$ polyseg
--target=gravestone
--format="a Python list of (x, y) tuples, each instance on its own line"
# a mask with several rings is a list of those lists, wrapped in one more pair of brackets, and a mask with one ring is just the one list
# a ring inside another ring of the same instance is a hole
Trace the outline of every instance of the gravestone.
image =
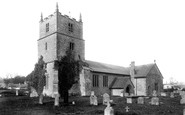
[(156, 97), (157, 95), (156, 89), (155, 91), (154, 89), (152, 96)]
[(181, 95), (182, 100), (181, 98), (180, 103), (181, 104), (185, 104), (185, 94), (183, 92)]
[(161, 92), (161, 96), (165, 96), (163, 97), (167, 96), (165, 92)]
[(185, 115), (185, 107), (183, 110), (183, 115)]
[(171, 99), (172, 98), (174, 98), (174, 93), (172, 91), (170, 94)]
[(98, 105), (97, 96), (95, 95), (91, 95), (90, 98), (90, 105)]
[(123, 88), (120, 94), (120, 97), (123, 97), (124, 91), (124, 90)]
[(44, 86), (43, 90), (42, 94), (43, 92), (43, 96), (46, 96), (47, 92), (46, 87)]
[(110, 96), (106, 93), (104, 94), (103, 95), (103, 105), (108, 105), (106, 104), (110, 102)]
[(125, 97), (128, 97), (130, 95), (127, 93), (125, 93)]
[(180, 92), (181, 98), (185, 98), (185, 92), (183, 91)]
[(131, 97), (135, 95), (133, 94), (132, 92), (130, 95)]
[(57, 106), (59, 106), (59, 98), (60, 96), (57, 91), (55, 94), (54, 92), (55, 101), (54, 105)]
[(144, 104), (144, 98), (143, 97), (139, 97), (137, 100), (137, 103), (140, 104)]
[(159, 105), (159, 98), (157, 97), (152, 97), (151, 101), (151, 105)]
[(132, 103), (132, 98), (131, 97), (127, 97), (126, 100), (127, 103)]
[(129, 108), (130, 109), (127, 105), (125, 108), (126, 112), (129, 112)]
[(32, 86), (31, 89), (30, 97), (38, 97), (38, 93), (36, 91)]
[(18, 89), (16, 89), (16, 96), (20, 95), (18, 93)]
[(183, 98), (180, 100), (180, 104), (185, 104), (185, 98)]
[(181, 95), (181, 98), (185, 98), (185, 94), (183, 92)]
[(104, 115), (114, 115), (114, 109), (111, 107), (109, 102), (108, 101), (107, 106), (104, 111)]

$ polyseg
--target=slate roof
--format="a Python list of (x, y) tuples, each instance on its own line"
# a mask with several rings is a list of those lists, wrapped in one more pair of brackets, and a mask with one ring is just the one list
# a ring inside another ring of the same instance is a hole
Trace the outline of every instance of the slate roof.
[[(125, 67), (117, 66), (109, 64), (108, 64), (97, 62), (86, 60), (86, 62), (89, 66), (90, 69), (95, 72), (101, 72), (106, 73), (117, 74), (126, 75), (130, 75), (130, 67)], [(142, 65), (139, 66), (135, 66), (135, 77), (146, 77), (147, 75), (150, 71), (154, 65), (157, 65), (154, 63), (150, 64)]]
[(86, 60), (86, 62), (89, 66), (90, 69), (95, 72), (101, 72), (106, 73), (117, 74), (126, 75), (130, 75), (129, 70), (129, 68), (121, 67), (122, 66), (117, 66), (109, 64), (108, 64), (97, 62)]
[(124, 84), (125, 84), (131, 79), (126, 79), (122, 77), (118, 77), (114, 79), (114, 81), (110, 86), (111, 89), (123, 89), (124, 88)]
[(135, 77), (146, 77), (147, 75), (154, 66), (156, 64), (152, 63), (154, 64), (149, 64), (137, 66), (135, 66)]

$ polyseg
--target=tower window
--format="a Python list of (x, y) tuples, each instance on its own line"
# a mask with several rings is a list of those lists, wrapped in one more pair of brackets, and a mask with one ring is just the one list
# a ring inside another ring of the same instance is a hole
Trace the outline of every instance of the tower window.
[(47, 50), (47, 41), (45, 44), (45, 50)]
[(98, 75), (93, 75), (93, 85), (92, 83), (93, 87), (99, 87), (99, 79)]
[(46, 32), (49, 32), (49, 23), (47, 23), (46, 26)]
[(73, 32), (73, 24), (69, 23), (68, 24), (68, 30), (71, 32)]
[(108, 76), (103, 76), (103, 87), (108, 87)]
[(74, 43), (70, 42), (70, 50), (74, 50)]

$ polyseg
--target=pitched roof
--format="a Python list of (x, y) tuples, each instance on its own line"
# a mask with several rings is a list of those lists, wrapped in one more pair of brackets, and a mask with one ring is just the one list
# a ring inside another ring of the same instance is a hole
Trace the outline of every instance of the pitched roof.
[(147, 76), (147, 75), (153, 67), (155, 64), (147, 64), (145, 65), (135, 66), (135, 77), (143, 77)]
[(129, 82), (133, 85), (131, 81), (129, 80), (131, 79), (126, 79), (122, 77), (119, 77), (115, 78), (113, 83), (112, 84), (111, 86), (110, 84), (110, 88), (113, 89), (124, 89), (125, 84), (128, 82)]
[[(117, 74), (126, 75), (130, 75), (130, 67), (125, 67), (117, 66), (109, 64), (108, 64), (97, 62), (86, 60), (86, 62), (89, 66), (90, 69), (95, 72), (101, 72), (106, 73)], [(147, 64), (143, 65), (135, 66), (135, 77), (146, 77), (147, 75), (154, 66), (156, 66), (156, 64), (154, 63), (150, 63), (152, 64)]]
[(109, 64), (108, 64), (97, 62), (86, 60), (86, 62), (89, 66), (89, 67), (92, 71), (99, 72), (107, 73), (116, 74), (126, 75), (130, 75), (129, 70), (129, 68), (121, 67), (122, 66), (117, 66)]

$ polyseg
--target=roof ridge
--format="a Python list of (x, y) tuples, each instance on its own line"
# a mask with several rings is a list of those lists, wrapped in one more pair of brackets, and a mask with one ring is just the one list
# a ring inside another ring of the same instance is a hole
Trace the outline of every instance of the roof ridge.
[(95, 62), (96, 63), (108, 65), (120, 67), (126, 68), (127, 67), (116, 65), (108, 63), (104, 63), (103, 61), (103, 63), (101, 62), (88, 60), (84, 60), (86, 61)]

